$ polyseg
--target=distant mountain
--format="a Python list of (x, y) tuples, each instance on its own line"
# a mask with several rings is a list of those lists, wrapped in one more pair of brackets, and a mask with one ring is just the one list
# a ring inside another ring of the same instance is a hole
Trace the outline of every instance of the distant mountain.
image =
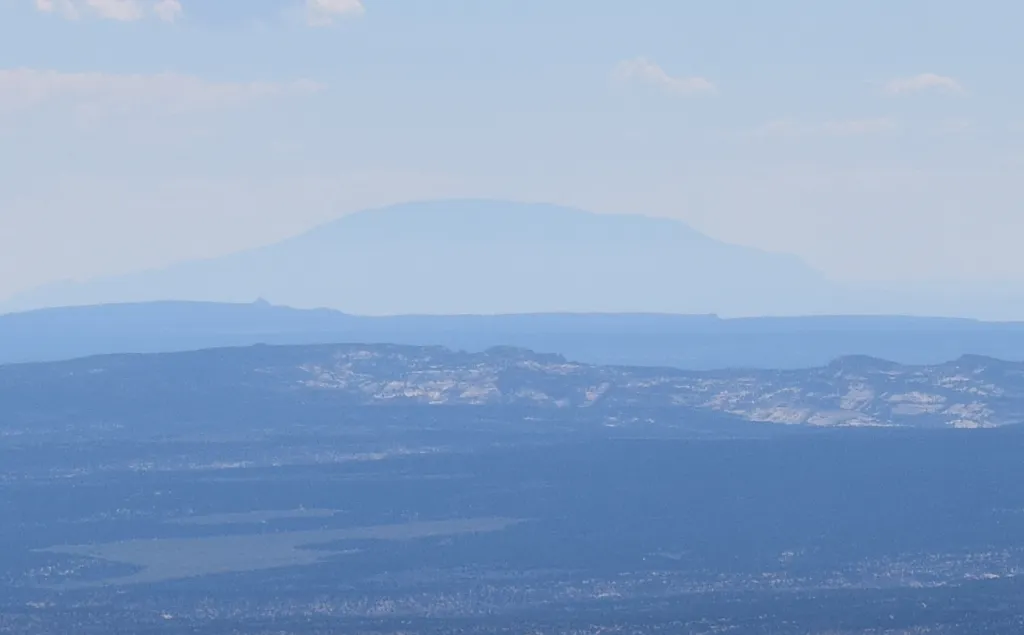
[(558, 206), (479, 200), (456, 200), (404, 204), (351, 214), (299, 236), (272, 245), (218, 258), (112, 278), (54, 284), (14, 297), (4, 307), (11, 311), (53, 306), (173, 300), (249, 302), (257, 298), (300, 308), (330, 307), (360, 314), (586, 312), (716, 313), (738, 315), (815, 313), (828, 304), (830, 288), (818, 273), (794, 257), (718, 242), (677, 221), (633, 215), (602, 215)]
[(961, 319), (890, 316), (830, 316), (724, 319), (709, 315), (631, 314), (542, 314), (364, 317), (327, 309), (302, 310), (260, 303), (228, 304), (193, 302), (162, 302), (57, 308), (0, 315), (0, 363), (48, 361), (108, 353), (151, 353), (258, 344), (379, 343), (444, 346), (459, 350), (480, 351), (502, 344), (561, 354), (586, 363), (669, 366), (693, 370), (735, 367), (768, 368), (802, 368), (825, 365), (840, 356), (859, 355), (882, 357), (906, 364), (936, 364), (968, 353), (1024, 361), (1024, 323), (995, 323)]
[(387, 345), (320, 345), (277, 347), (262, 346), (171, 354), (106, 356), (66, 362), (0, 366), (0, 401), (4, 434), (26, 433), (36, 426), (129, 428), (157, 420), (172, 426), (189, 421), (216, 429), (222, 419), (264, 417), (276, 412), (281, 419), (268, 422), (270, 427), (326, 411), (328, 423), (349, 408), (372, 406), (464, 406), (504, 412), (504, 420), (512, 423), (533, 411), (556, 413), (555, 417), (572, 419), (584, 411), (592, 421), (625, 426), (654, 422), (670, 426), (706, 416), (722, 416), (740, 421), (823, 427), (865, 426), (954, 427), (995, 427), (1024, 422), (1024, 364), (973, 356), (933, 366), (905, 366), (868, 357), (847, 357), (821, 368), (786, 371), (727, 371), (693, 372), (651, 367), (602, 366), (572, 362), (559, 355), (537, 353), (513, 347), (500, 347), (477, 353), (456, 352), (446, 348)]

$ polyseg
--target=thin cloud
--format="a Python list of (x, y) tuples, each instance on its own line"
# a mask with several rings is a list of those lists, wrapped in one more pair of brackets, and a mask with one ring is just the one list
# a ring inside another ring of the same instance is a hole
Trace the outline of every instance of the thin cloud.
[(261, 100), (314, 94), (322, 90), (323, 85), (307, 80), (281, 83), (269, 82), (213, 82), (194, 76), (170, 73), (152, 74), (67, 73), (50, 70), (15, 69), (0, 71), (0, 114), (36, 111), (43, 108), (57, 107), (69, 108), (80, 115), (103, 116), (132, 114), (153, 115), (171, 115), (236, 107)]
[(125, 22), (132, 22), (151, 17), (167, 22), (173, 22), (181, 15), (183, 10), (180, 0), (34, 0), (35, 7), (38, 11), (71, 20), (89, 17)]
[(759, 128), (757, 132), (759, 136), (784, 136), (789, 137), (812, 136), (850, 137), (890, 133), (899, 130), (899, 123), (889, 118), (868, 118), (866, 119), (836, 120), (817, 122), (803, 122), (789, 119), (772, 121)]
[[(136, 22), (147, 18), (151, 18), (170, 23), (178, 20), (184, 13), (184, 7), (181, 0), (32, 0), (36, 9), (43, 13), (70, 20), (78, 20), (84, 18), (94, 18), (125, 22)], [(340, 19), (362, 16), (365, 12), (364, 0), (301, 0), (294, 9), (308, 25), (320, 27), (330, 26)], [(215, 3), (221, 0), (208, 0)]]
[(924, 73), (915, 76), (892, 79), (885, 84), (884, 89), (889, 95), (899, 95), (930, 91), (959, 94), (965, 92), (964, 88), (958, 81), (951, 77), (930, 73)]
[(937, 122), (932, 128), (933, 133), (941, 135), (957, 135), (961, 136), (973, 134), (978, 131), (978, 125), (975, 120), (968, 118), (947, 118)]
[(154, 14), (161, 20), (167, 22), (174, 22), (183, 14), (183, 8), (179, 0), (159, 0), (153, 7)]
[(365, 14), (365, 7), (362, 0), (306, 0), (305, 10), (307, 23), (311, 26), (331, 26), (337, 19), (349, 17), (357, 17)]
[(34, 5), (37, 10), (44, 13), (53, 14), (69, 19), (77, 19), (80, 15), (76, 5), (70, 0), (34, 0)]
[(695, 76), (690, 77), (674, 76), (670, 74), (657, 64), (645, 57), (640, 57), (623, 61), (616, 65), (612, 72), (612, 78), (616, 81), (622, 83), (638, 82), (654, 86), (667, 92), (678, 95), (689, 96), (714, 94), (718, 91), (716, 85), (706, 78)]

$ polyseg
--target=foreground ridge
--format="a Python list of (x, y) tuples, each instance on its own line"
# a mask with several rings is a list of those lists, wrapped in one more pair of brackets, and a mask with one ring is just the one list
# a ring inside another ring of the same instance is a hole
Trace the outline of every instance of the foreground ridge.
[(715, 413), (750, 422), (828, 427), (887, 426), (976, 428), (1002, 426), (1024, 422), (1024, 364), (971, 355), (938, 365), (908, 366), (862, 356), (843, 357), (824, 367), (799, 370), (724, 370), (701, 372), (665, 368), (592, 365), (514, 347), (498, 347), (474, 354), (446, 348), (377, 344), (299, 345), (212, 349), (185, 353), (101, 356), (70, 361), (0, 367), (0, 395), (11, 421), (109, 411), (113, 403), (121, 414), (136, 410), (172, 412), (181, 407), (223, 410), (257, 402), (317, 403), (329, 407), (391, 405), (420, 406), (468, 406), (610, 413), (655, 410), (670, 417)]

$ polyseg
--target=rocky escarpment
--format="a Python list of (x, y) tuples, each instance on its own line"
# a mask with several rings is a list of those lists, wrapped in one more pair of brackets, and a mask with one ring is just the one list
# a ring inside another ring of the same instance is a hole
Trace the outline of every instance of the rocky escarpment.
[(573, 362), (562, 357), (514, 348), (496, 348), (477, 353), (457, 352), (446, 348), (384, 345), (319, 345), (274, 347), (264, 346), (167, 354), (106, 356), (63, 362), (0, 367), (0, 394), (9, 416), (46, 418), (90, 411), (90, 407), (166, 408), (185, 403), (214, 410), (242, 401), (252, 403), (277, 398), (294, 400), (295, 408), (309, 402), (357, 405), (448, 405), (606, 410), (621, 413), (636, 409), (674, 409), (720, 413), (755, 422), (816, 426), (992, 427), (1024, 422), (1024, 364), (972, 356), (933, 366), (907, 366), (864, 357), (846, 357), (824, 367), (801, 370), (732, 370), (689, 372), (666, 368), (600, 366)]

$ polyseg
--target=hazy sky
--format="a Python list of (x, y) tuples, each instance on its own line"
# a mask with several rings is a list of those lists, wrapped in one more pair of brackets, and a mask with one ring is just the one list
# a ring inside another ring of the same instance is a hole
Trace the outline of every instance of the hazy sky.
[(49, 280), (128, 271), (270, 242), (351, 210), (409, 199), (478, 196), (566, 203), (598, 211), (634, 212), (678, 218), (721, 240), (797, 254), (833, 278), (849, 280), (1024, 280), (1024, 113), (1021, 74), (1024, 3), (1012, 0), (709, 1), (639, 0), (0, 0), (0, 297)]

